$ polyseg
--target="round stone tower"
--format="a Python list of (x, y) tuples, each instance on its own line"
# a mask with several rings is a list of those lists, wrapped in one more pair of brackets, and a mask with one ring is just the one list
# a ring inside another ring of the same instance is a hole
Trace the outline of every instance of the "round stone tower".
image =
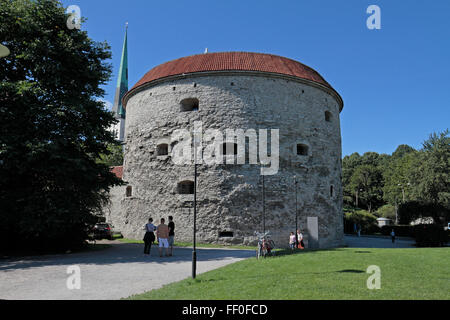
[[(195, 129), (203, 135), (196, 155), (201, 158), (208, 147), (207, 130), (223, 133), (223, 141), (216, 136), (209, 141), (217, 147), (212, 154), (214, 159), (224, 155), (223, 163), (199, 161), (197, 168), (197, 240), (203, 242), (255, 244), (254, 231), (270, 231), (277, 244), (284, 246), (288, 245), (289, 233), (295, 230), (296, 221), (310, 247), (329, 247), (341, 245), (343, 238), (340, 113), (344, 105), (341, 97), (316, 71), (296, 61), (275, 55), (238, 52), (200, 54), (182, 58), (159, 65), (148, 72), (123, 98), (123, 104), (126, 109), (125, 146), (123, 177), (128, 186), (121, 188), (116, 198), (115, 211), (108, 217), (126, 237), (141, 239), (144, 232), (142, 228), (150, 216), (158, 224), (161, 217), (173, 216), (176, 226), (175, 241), (192, 241), (193, 227), (194, 165), (192, 160), (181, 164), (174, 159), (176, 150), (182, 150), (185, 157), (189, 154), (178, 146), (191, 146), (190, 135)], [(226, 134), (229, 129), (244, 133), (244, 140), (230, 139)], [(261, 151), (267, 151), (270, 162), (262, 165)], [(265, 167), (273, 170), (267, 175), (262, 174)], [(268, 147), (261, 143), (266, 135)], [(180, 131), (189, 134), (181, 136)]]

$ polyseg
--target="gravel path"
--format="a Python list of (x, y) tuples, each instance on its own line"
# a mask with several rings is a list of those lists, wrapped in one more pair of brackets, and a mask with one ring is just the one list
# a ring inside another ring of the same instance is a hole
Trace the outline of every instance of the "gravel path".
[[(112, 247), (104, 250), (58, 255), (41, 256), (25, 258), (0, 260), (0, 299), (65, 299), (117, 299), (159, 288), (166, 284), (190, 277), (192, 273), (192, 248), (175, 248), (174, 256), (160, 258), (156, 247), (152, 247), (151, 257), (143, 255), (143, 245), (104, 241), (101, 243), (111, 243)], [(214, 249), (201, 248), (197, 250), (197, 274), (212, 270), (243, 259), (254, 256), (254, 250)], [(66, 272), (69, 266), (80, 266), (81, 289), (67, 289), (67, 279), (72, 276)]]

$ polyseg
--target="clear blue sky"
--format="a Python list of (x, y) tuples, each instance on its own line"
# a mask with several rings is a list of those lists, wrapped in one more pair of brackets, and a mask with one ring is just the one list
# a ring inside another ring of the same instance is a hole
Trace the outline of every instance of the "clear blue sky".
[[(373, 151), (381, 153), (392, 153), (399, 144), (408, 144), (418, 149), (431, 132), (442, 131), (450, 126), (450, 0), (371, 1), (359, 0), (292, 0), (288, 1), (244, 0), (201, 1), (107, 0), (64, 0), (63, 5), (78, 5), (87, 21), (82, 27), (96, 41), (106, 41), (110, 44), (113, 54), (114, 77), (106, 88), (107, 93), (106, 100), (113, 101), (123, 39), (125, 22), (129, 22), (128, 44), (129, 66), (129, 86), (134, 85), (148, 70), (161, 63), (184, 56), (202, 53), (206, 47), (212, 52), (227, 51), (250, 51), (276, 54), (297, 60), (317, 70), (343, 97), (344, 107), (341, 116), (343, 155), (359, 152)], [(371, 3), (381, 7), (381, 30), (369, 30), (366, 26), (367, 15), (366, 10)]]

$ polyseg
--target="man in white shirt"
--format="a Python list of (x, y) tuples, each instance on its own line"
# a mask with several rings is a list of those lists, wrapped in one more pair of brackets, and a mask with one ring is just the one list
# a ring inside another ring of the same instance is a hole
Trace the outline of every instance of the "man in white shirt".
[(159, 243), (159, 253), (161, 258), (162, 256), (162, 248), (164, 247), (166, 252), (165, 257), (169, 256), (169, 251), (168, 253), (169, 247), (168, 239), (169, 235), (169, 230), (168, 226), (164, 224), (165, 220), (164, 218), (161, 218), (161, 224), (159, 225), (158, 226), (156, 231)]

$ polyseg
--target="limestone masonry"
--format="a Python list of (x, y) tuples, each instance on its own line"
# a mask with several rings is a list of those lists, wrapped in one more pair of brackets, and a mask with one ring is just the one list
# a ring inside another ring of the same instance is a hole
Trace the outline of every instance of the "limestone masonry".
[[(176, 241), (192, 242), (194, 164), (176, 165), (172, 160), (171, 151), (178, 142), (171, 136), (176, 129), (194, 130), (194, 121), (202, 121), (203, 131), (216, 128), (224, 133), (226, 129), (268, 129), (279, 129), (279, 169), (277, 174), (264, 176), (264, 197), (265, 227), (279, 246), (287, 246), (290, 232), (295, 230), (296, 193), (295, 179), (297, 183), (298, 224), (308, 240), (316, 231), (307, 229), (307, 217), (318, 217), (318, 245), (323, 248), (341, 245), (343, 241), (343, 219), (342, 204), (340, 112), (344, 104), (338, 93), (314, 70), (298, 62), (285, 58), (266, 54), (227, 52), (205, 54), (182, 58), (166, 63), (151, 70), (124, 96), (123, 103), (126, 110), (123, 176), (126, 186), (114, 188), (111, 192), (111, 203), (105, 210), (106, 219), (128, 238), (142, 239), (144, 233), (143, 226), (151, 216), (158, 225), (160, 217), (174, 216)], [(250, 164), (230, 164), (198, 165), (197, 188), (197, 240), (201, 242), (244, 244), (255, 244), (254, 232), (263, 230), (263, 202), (262, 177), (259, 164)], [(251, 147), (248, 140), (245, 146), (246, 154)], [(236, 157), (232, 146), (231, 157)]]

